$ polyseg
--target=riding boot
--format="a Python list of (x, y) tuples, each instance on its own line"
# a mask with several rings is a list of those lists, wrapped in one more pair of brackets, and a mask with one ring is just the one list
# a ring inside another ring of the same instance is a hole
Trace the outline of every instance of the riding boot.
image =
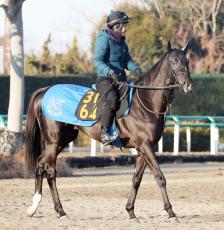
[(104, 146), (111, 144), (112, 142), (118, 138), (118, 135), (114, 135), (109, 133), (109, 130), (103, 127), (102, 126), (101, 133), (101, 141)]

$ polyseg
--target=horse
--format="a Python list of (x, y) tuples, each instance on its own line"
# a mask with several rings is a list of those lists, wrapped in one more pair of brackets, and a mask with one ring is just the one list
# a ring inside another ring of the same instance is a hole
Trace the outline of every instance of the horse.
[[(141, 78), (134, 81), (134, 83), (140, 86), (134, 89), (131, 107), (128, 115), (117, 119), (117, 123), (120, 133), (120, 141), (124, 140), (125, 148), (135, 148), (138, 153), (136, 157), (135, 168), (134, 174), (132, 180), (132, 185), (126, 206), (127, 211), (130, 219), (136, 218), (134, 211), (134, 205), (138, 191), (146, 166), (150, 168), (151, 172), (160, 188), (163, 200), (164, 208), (168, 214), (169, 218), (177, 218), (168, 197), (166, 186), (166, 180), (157, 162), (155, 154), (155, 148), (163, 133), (165, 124), (165, 118), (168, 106), (173, 100), (175, 88), (171, 87), (176, 84), (180, 90), (184, 94), (192, 91), (192, 80), (190, 74), (188, 62), (186, 55), (189, 45), (189, 41), (183, 49), (172, 48), (171, 43), (168, 42), (167, 49), (160, 59), (149, 71), (145, 72)], [(42, 194), (42, 190), (43, 176), (46, 175), (47, 180), (52, 196), (55, 210), (60, 217), (66, 215), (59, 198), (59, 196), (56, 185), (56, 165), (57, 157), (64, 147), (69, 143), (77, 138), (79, 131), (93, 139), (100, 141), (101, 126), (100, 121), (90, 127), (78, 126), (52, 120), (45, 117), (41, 110), (42, 99), (49, 87), (36, 90), (31, 97), (28, 109), (26, 129), (26, 139), (25, 144), (26, 148), (25, 159), (29, 170), (35, 170), (35, 191), (32, 201), (32, 205), (27, 208), (27, 216), (33, 216), (37, 209), (41, 200)], [(162, 86), (160, 90), (147, 90), (147, 86)]]

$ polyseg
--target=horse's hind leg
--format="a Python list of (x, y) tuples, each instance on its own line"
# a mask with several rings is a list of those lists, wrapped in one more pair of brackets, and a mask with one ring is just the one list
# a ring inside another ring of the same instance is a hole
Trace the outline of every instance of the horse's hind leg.
[(142, 178), (146, 165), (144, 160), (142, 156), (140, 155), (138, 155), (136, 159), (135, 167), (135, 171), (132, 180), (132, 186), (131, 191), (129, 195), (128, 201), (126, 205), (126, 209), (129, 215), (129, 218), (132, 219), (136, 218), (135, 214), (134, 213), (134, 205), (137, 194)]
[(33, 216), (37, 209), (41, 200), (42, 194), (42, 188), (43, 178), (44, 170), (44, 166), (38, 159), (37, 165), (36, 163), (35, 178), (35, 193), (32, 200), (32, 206), (30, 206), (27, 210), (27, 215), (31, 217)]
[[(46, 147), (48, 153), (48, 159), (46, 159), (45, 168), (47, 179), (50, 189), (51, 192), (55, 210), (59, 215), (59, 217), (66, 215), (62, 207), (62, 205), (60, 201), (59, 196), (56, 185), (56, 160), (57, 156), (65, 146), (73, 140), (78, 136), (78, 130), (74, 130), (74, 128), (70, 126), (68, 126), (64, 129), (62, 129), (61, 134), (60, 142), (56, 144), (48, 144)], [(64, 138), (61, 137), (63, 136)]]
[(45, 149), (39, 158), (36, 166), (35, 179), (35, 193), (33, 197), (33, 201), (32, 206), (29, 207), (27, 211), (27, 215), (29, 216), (33, 216), (37, 209), (41, 200), (42, 194), (42, 188), (44, 172), (46, 174), (47, 178), (50, 188), (55, 186), (54, 192), (52, 192), (53, 188), (51, 190), (52, 195), (55, 206), (55, 209), (60, 210), (60, 211), (64, 216), (65, 214), (62, 208), (60, 201), (58, 197), (56, 185), (55, 181), (56, 179), (56, 172), (55, 168), (57, 153), (58, 144), (49, 144), (45, 143)]
[(62, 207), (59, 197), (56, 185), (56, 163), (58, 144), (46, 144), (46, 148), (44, 152), (39, 160), (37, 164), (36, 172), (35, 185), (35, 193), (33, 197), (33, 205), (28, 208), (27, 213), (28, 216), (33, 216), (37, 209), (41, 200), (42, 192), (43, 175), (46, 174), (47, 180), (49, 185), (53, 200), (55, 210), (60, 214), (58, 215), (62, 216), (66, 215)]
[[(55, 129), (49, 128), (52, 132), (48, 131), (48, 135), (45, 136), (44, 149), (38, 160), (36, 167), (35, 188), (35, 193), (33, 197), (33, 205), (28, 208), (27, 213), (28, 216), (33, 216), (37, 209), (41, 200), (42, 192), (43, 175), (46, 174), (48, 183), (50, 188), (54, 204), (55, 209), (59, 214), (61, 216), (66, 215), (62, 207), (59, 197), (56, 185), (56, 160), (57, 156), (66, 145), (77, 137), (78, 133), (78, 130), (74, 130), (73, 126), (66, 126), (62, 127), (58, 126)], [(63, 138), (60, 136), (61, 132), (64, 132)]]
[(44, 170), (45, 170), (48, 184), (49, 185), (53, 200), (54, 204), (54, 208), (57, 213), (58, 213), (60, 217), (66, 215), (62, 207), (62, 205), (60, 201), (59, 196), (56, 185), (56, 167), (57, 149), (58, 148), (57, 144), (49, 144), (46, 146), (46, 150), (47, 150), (49, 154), (47, 155), (45, 159)]

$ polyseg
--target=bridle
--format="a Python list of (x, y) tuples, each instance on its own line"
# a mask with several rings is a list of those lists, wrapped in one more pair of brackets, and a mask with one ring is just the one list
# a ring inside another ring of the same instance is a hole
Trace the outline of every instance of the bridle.
[[(177, 88), (180, 88), (181, 85), (178, 82), (178, 75), (179, 71), (177, 72), (173, 69), (170, 62), (171, 62), (170, 56), (169, 55), (167, 59), (168, 69), (168, 73), (169, 77), (173, 83), (174, 84), (169, 85), (169, 86), (151, 87), (146, 87), (142, 88), (138, 86), (134, 88), (137, 88), (136, 91), (137, 98), (140, 103), (144, 109), (151, 113), (158, 115), (163, 115), (167, 114), (168, 111), (171, 106), (171, 101), (168, 95), (169, 92), (170, 94), (170, 90)], [(159, 90), (163, 90), (165, 91), (165, 95), (167, 103), (166, 110), (162, 112), (160, 112), (152, 110), (145, 106), (139, 95), (139, 89), (144, 89)], [(174, 58), (176, 58), (180, 61), (181, 60), (177, 57)], [(134, 87), (133, 85), (132, 87)]]
[[(128, 83), (123, 82), (119, 82), (119, 84), (127, 86), (130, 86), (137, 89), (146, 90), (167, 90), (175, 88), (180, 88), (181, 85), (177, 82), (178, 76), (177, 78), (177, 74), (172, 67), (170, 63), (171, 63), (171, 58), (169, 55), (167, 59), (168, 67), (168, 73), (171, 80), (172, 83), (173, 81), (173, 84), (166, 86), (146, 86), (133, 84), (131, 85)], [(180, 58), (178, 57), (173, 57), (179, 60), (180, 63)], [(179, 71), (178, 72), (179, 74)]]

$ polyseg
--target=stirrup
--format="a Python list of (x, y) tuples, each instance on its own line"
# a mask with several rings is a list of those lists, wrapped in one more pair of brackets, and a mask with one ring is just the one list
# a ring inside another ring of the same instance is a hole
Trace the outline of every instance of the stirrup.
[(110, 135), (109, 133), (105, 132), (106, 133), (102, 133), (101, 136), (101, 141), (104, 146), (111, 144), (112, 142), (116, 140), (119, 136), (117, 135)]

